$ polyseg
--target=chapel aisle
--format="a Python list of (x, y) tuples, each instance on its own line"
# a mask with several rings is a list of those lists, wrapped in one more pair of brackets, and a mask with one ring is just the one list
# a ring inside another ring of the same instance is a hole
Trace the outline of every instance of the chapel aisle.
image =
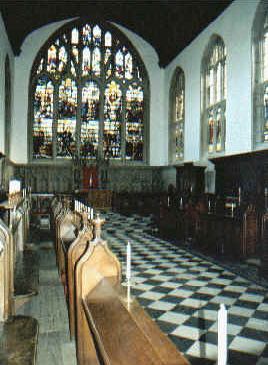
[(23, 314), (32, 316), (38, 319), (39, 323), (39, 332), (36, 361), (36, 365), (76, 365), (75, 344), (69, 340), (68, 316), (63, 287), (59, 278), (55, 258), (55, 253), (52, 241), (41, 241), (32, 246), (37, 247), (40, 257), (39, 282), (39, 294), (31, 299), (28, 303), (18, 310), (18, 314)]

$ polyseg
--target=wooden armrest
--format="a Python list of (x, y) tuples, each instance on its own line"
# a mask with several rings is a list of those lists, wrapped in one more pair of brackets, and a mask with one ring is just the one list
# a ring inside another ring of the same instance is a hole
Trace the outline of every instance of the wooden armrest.
[(108, 284), (101, 282), (83, 302), (86, 315), (91, 329), (93, 333), (99, 350), (105, 365), (138, 365), (189, 365), (188, 361), (182, 356), (168, 337), (160, 329), (134, 298), (131, 298), (129, 305), (126, 299), (125, 290), (121, 286), (113, 288)]

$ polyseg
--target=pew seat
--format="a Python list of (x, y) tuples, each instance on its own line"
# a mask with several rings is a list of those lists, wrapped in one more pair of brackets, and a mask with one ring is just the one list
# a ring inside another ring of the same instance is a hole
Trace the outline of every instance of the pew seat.
[(129, 304), (127, 300), (126, 288), (119, 284), (115, 286), (110, 285), (108, 277), (101, 281), (89, 294), (83, 301), (83, 305), (91, 332), (92, 332), (97, 352), (100, 356), (100, 363), (106, 365), (138, 365), (189, 365), (189, 362), (183, 357), (169, 338), (161, 330), (148, 314), (132, 296)]
[(6, 321), (0, 324), (0, 364), (3, 365), (34, 365), (36, 360), (36, 354), (38, 335), (38, 321), (31, 317), (18, 315), (9, 317)]

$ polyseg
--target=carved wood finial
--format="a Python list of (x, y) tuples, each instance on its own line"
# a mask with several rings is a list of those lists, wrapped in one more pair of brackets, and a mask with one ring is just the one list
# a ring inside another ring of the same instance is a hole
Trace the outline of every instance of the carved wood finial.
[(95, 219), (92, 221), (95, 227), (95, 236), (96, 238), (100, 238), (101, 236), (101, 227), (102, 225), (105, 221), (105, 219), (100, 219), (100, 215), (98, 214), (96, 214), (96, 219)]

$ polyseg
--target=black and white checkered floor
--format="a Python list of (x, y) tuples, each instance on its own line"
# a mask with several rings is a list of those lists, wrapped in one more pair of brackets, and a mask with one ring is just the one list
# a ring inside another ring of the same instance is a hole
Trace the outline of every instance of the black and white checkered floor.
[(217, 356), (217, 317), (220, 303), (224, 303), (228, 311), (228, 365), (268, 365), (268, 297), (267, 288), (255, 284), (212, 262), (183, 249), (175, 246), (166, 240), (154, 237), (147, 232), (151, 221), (150, 217), (130, 216), (125, 216), (115, 213), (107, 213), (102, 235), (103, 239), (107, 240), (112, 251), (116, 254), (122, 265), (122, 272), (124, 277), (126, 262), (126, 245), (129, 240), (132, 248), (132, 293), (161, 328), (164, 333), (168, 335), (192, 365), (200, 364), (205, 365), (216, 364)]

